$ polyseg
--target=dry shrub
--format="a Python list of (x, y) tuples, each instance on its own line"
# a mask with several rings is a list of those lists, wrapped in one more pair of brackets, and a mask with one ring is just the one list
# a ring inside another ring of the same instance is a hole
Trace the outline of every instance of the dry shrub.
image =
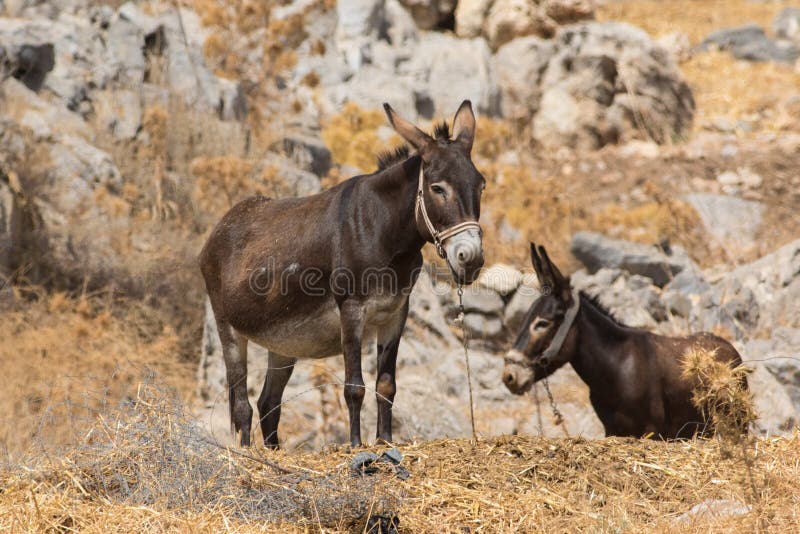
[(166, 150), (168, 121), (169, 116), (166, 109), (161, 106), (156, 105), (147, 108), (144, 113), (142, 124), (143, 130), (149, 135), (149, 149), (150, 153), (153, 157), (165, 154)]
[(616, 204), (612, 204), (591, 215), (589, 228), (613, 237), (649, 244), (667, 242), (680, 244), (696, 253), (708, 250), (707, 239), (702, 222), (694, 208), (652, 184), (647, 184), (644, 191), (654, 200), (628, 209)]
[(200, 15), (201, 23), (205, 26), (226, 26), (230, 24), (233, 16), (234, 11), (229, 7), (228, 3), (221, 2), (216, 0), (192, 0), (191, 5), (194, 11)]
[(249, 33), (264, 27), (270, 22), (269, 19), (272, 3), (261, 0), (242, 0), (235, 9), (235, 23), (239, 31), (245, 33)]
[(191, 168), (196, 183), (195, 197), (203, 211), (220, 214), (231, 207), (238, 201), (253, 193), (256, 188), (252, 176), (253, 165), (248, 161), (231, 156), (220, 156), (211, 158), (197, 158), (192, 161)]
[(213, 69), (215, 75), (224, 78), (236, 80), (242, 75), (239, 69), (241, 65), (241, 61), (230, 49), (230, 42), (228, 37), (218, 32), (209, 35), (203, 45), (203, 54)]
[[(568, 249), (569, 239), (573, 232), (583, 228), (586, 216), (581, 206), (573, 200), (569, 184), (556, 176), (535, 176), (530, 167), (509, 166), (491, 166), (481, 169), (488, 182), (483, 198), (481, 220), (486, 236), (484, 240), (487, 263), (504, 262), (520, 265), (529, 265), (527, 242), (532, 241), (547, 244), (548, 251), (555, 262), (561, 266), (571, 266), (573, 261)], [(519, 231), (519, 239), (511, 241), (503, 235), (503, 227), (510, 227)]]
[(351, 165), (368, 172), (376, 168), (376, 158), (379, 153), (389, 147), (378, 141), (376, 130), (387, 123), (385, 116), (380, 110), (364, 110), (354, 103), (350, 102), (345, 105), (340, 113), (332, 116), (324, 122), (322, 130), (322, 137), (326, 145), (331, 151), (334, 162), (341, 165)]
[(746, 377), (750, 370), (742, 365), (732, 367), (728, 362), (717, 360), (717, 350), (711, 350), (700, 347), (694, 347), (685, 353), (682, 360), (682, 375), (684, 379), (694, 381), (695, 385), (692, 395), (692, 402), (708, 420), (716, 433), (724, 438), (738, 442), (743, 433), (756, 418), (752, 396), (746, 385)]
[(195, 178), (195, 199), (203, 212), (218, 217), (244, 198), (258, 194), (270, 197), (278, 197), (287, 195), (289, 191), (277, 168), (269, 165), (259, 171), (251, 161), (231, 156), (220, 156), (211, 158), (197, 158), (192, 161), (191, 170)]
[(479, 161), (484, 158), (488, 161), (494, 160), (504, 152), (513, 146), (514, 142), (514, 130), (509, 121), (500, 120), (481, 117), (478, 122), (476, 129), (475, 140), (472, 154), (475, 159)]

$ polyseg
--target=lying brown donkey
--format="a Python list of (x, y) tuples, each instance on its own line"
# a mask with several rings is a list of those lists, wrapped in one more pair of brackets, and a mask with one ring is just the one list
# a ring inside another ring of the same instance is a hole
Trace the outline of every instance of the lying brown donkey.
[(392, 405), (396, 390), (395, 369), (398, 346), (408, 313), (408, 298), (422, 264), (421, 249), (427, 241), (435, 244), (459, 283), (472, 283), (483, 264), (482, 236), (479, 222), (481, 193), (486, 182), (470, 160), (476, 123), (469, 100), (463, 102), (455, 115), (452, 138), (446, 125), (439, 126), (433, 138), (396, 114), (388, 105), (384, 105), (390, 124), (416, 151), (398, 150), (373, 175), (357, 176), (315, 196), (274, 200), (259, 196), (242, 201), (231, 209), (215, 227), (201, 253), (199, 261), (218, 328), (226, 365), (231, 422), (243, 445), (249, 445), (253, 410), (247, 398), (247, 345), (250, 340), (268, 349), (269, 361), (264, 386), (258, 402), (264, 444), (277, 447), (281, 397), (298, 358), (321, 358), (343, 353), (345, 366), (344, 395), (349, 414), (351, 444), (361, 444), (360, 413), (365, 391), (361, 368), (362, 341), (377, 335), (378, 355), (376, 392), (378, 405), (377, 436), (389, 443), (392, 439)]
[(542, 295), (534, 302), (525, 318), (512, 350), (506, 354), (503, 381), (512, 393), (521, 394), (529, 390), (533, 383), (546, 377), (568, 362), (589, 388), (591, 403), (608, 436), (652, 437), (665, 439), (686, 438), (709, 430), (706, 419), (691, 401), (695, 380), (682, 378), (681, 358), (691, 347), (715, 351), (717, 360), (734, 367), (741, 364), (741, 357), (732, 345), (720, 337), (707, 333), (699, 333), (684, 337), (666, 337), (620, 324), (593, 299), (572, 289), (568, 277), (564, 277), (548, 257), (545, 248), (531, 243), (531, 259), (542, 288)]

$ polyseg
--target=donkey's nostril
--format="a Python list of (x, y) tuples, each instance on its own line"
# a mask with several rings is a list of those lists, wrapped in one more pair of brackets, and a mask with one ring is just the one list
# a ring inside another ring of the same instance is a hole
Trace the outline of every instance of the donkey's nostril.
[(514, 379), (513, 373), (509, 372), (505, 372), (503, 375), (503, 382), (508, 385), (509, 384), (513, 383)]
[(457, 256), (459, 261), (461, 262), (465, 262), (467, 257), (467, 255), (465, 251), (462, 250), (458, 252)]

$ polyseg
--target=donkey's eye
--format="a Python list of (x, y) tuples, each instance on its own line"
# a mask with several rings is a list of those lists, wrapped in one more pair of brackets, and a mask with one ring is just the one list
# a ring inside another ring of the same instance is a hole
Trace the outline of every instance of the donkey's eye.
[(444, 188), (438, 185), (433, 184), (435, 185), (431, 185), (431, 189), (433, 193), (440, 195), (444, 198), (446, 198), (446, 193)]
[(550, 320), (542, 318), (537, 318), (537, 319), (534, 323), (533, 327), (537, 330), (542, 329), (549, 327), (552, 323)]

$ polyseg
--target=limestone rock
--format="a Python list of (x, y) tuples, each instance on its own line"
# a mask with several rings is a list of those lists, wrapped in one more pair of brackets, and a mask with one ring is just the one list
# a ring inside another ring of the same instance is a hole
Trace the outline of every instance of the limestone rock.
[(578, 232), (572, 238), (570, 249), (574, 256), (579, 260), (593, 273), (603, 267), (623, 269), (632, 274), (636, 274), (648, 277), (658, 286), (662, 287), (687, 266), (686, 262), (680, 258), (666, 255), (663, 251), (654, 247), (626, 241), (608, 238), (600, 234), (589, 232)]

